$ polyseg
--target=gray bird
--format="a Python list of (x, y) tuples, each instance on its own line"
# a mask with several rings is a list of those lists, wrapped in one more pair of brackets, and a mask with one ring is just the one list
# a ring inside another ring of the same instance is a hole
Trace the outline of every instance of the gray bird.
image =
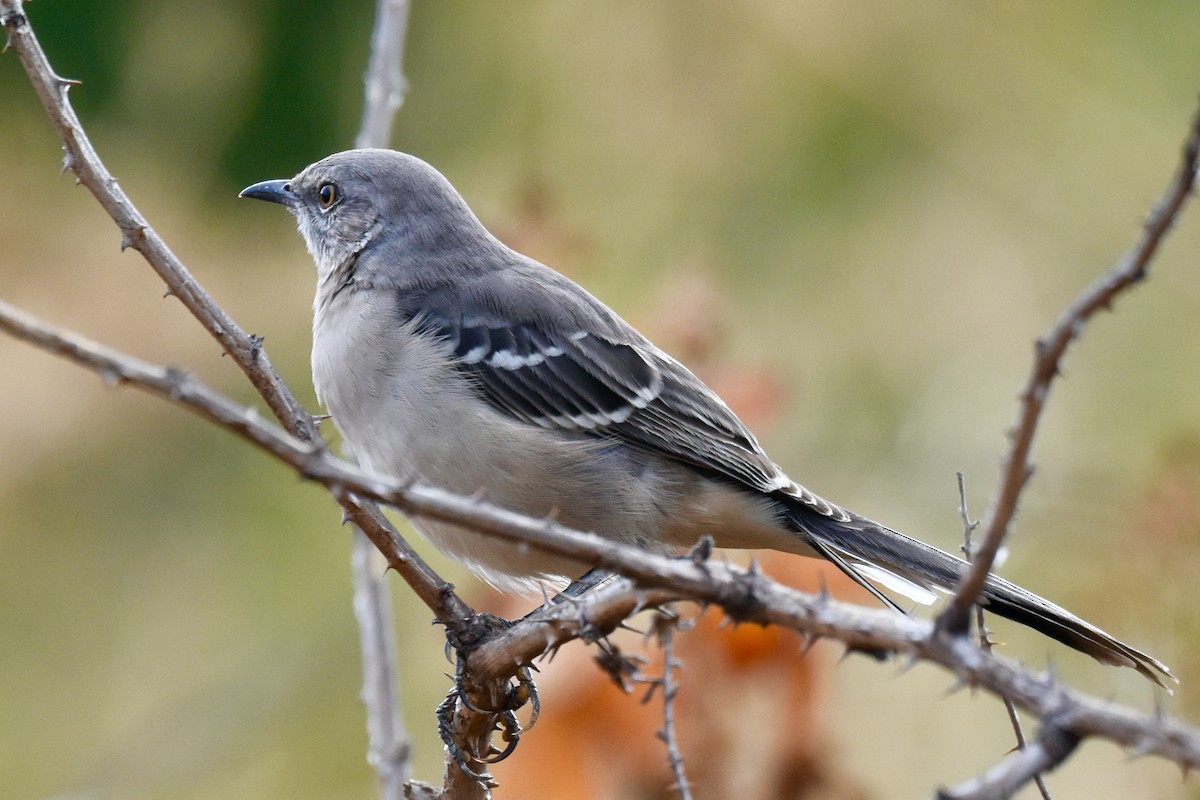
[[(537, 518), (552, 514), (564, 524), (655, 552), (681, 552), (709, 533), (719, 547), (771, 549), (829, 560), (886, 604), (897, 607), (874, 583), (926, 604), (958, 583), (965, 561), (830, 503), (792, 480), (766, 454), (746, 425), (704, 383), (578, 284), (504, 245), (487, 231), (446, 178), (419, 158), (388, 150), (353, 150), (329, 156), (288, 179), (250, 185), (240, 195), (282, 204), (291, 211), (317, 267), (311, 369), (317, 394), (362, 465), (398, 479), (417, 478), (464, 495), (481, 494), (496, 504)], [(586, 565), (440, 522), (418, 519), (412, 522), (434, 545), (501, 590), (528, 593), (547, 585), (559, 587), (587, 572)], [(1160, 685), (1171, 675), (1166, 666), (1037, 595), (991, 575), (980, 598), (988, 610), (1026, 625), (1105, 663), (1131, 667)]]

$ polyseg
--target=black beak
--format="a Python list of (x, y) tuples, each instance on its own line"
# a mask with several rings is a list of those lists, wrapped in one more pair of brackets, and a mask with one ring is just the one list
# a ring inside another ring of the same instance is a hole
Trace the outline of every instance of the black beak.
[(239, 197), (244, 197), (258, 199), (281, 204), (289, 207), (298, 204), (299, 198), (291, 189), (289, 180), (280, 179), (276, 180), (269, 180), (256, 183), (244, 189), (239, 193)]

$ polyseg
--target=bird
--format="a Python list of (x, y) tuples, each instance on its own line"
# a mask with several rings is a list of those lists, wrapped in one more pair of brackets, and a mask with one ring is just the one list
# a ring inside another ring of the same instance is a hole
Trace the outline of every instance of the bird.
[[(420, 480), (533, 517), (545, 517), (655, 553), (682, 553), (708, 535), (718, 547), (774, 550), (827, 560), (889, 607), (902, 610), (882, 589), (927, 604), (955, 587), (967, 566), (964, 560), (832, 503), (794, 481), (768, 456), (753, 434), (713, 390), (583, 287), (553, 269), (506, 246), (488, 231), (444, 175), (416, 156), (385, 149), (357, 149), (332, 154), (287, 179), (262, 180), (239, 195), (284, 205), (292, 214), (316, 266), (311, 367), (316, 395), (363, 468), (401, 480)], [(413, 518), (412, 525), (436, 547), (500, 590), (524, 594), (567, 586), (585, 588), (605, 575), (584, 563), (507, 542), (451, 523)], [(994, 574), (988, 576), (978, 601), (985, 609), (1029, 627), (1106, 664), (1130, 667), (1161, 686), (1174, 678), (1164, 664), (1051, 602)]]

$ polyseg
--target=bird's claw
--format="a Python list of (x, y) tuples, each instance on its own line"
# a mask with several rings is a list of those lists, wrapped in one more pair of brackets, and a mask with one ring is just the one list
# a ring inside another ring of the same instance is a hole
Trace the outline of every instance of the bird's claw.
[[(437, 709), (438, 730), (441, 738), (455, 764), (468, 776), (489, 788), (495, 786), (494, 777), (486, 770), (486, 766), (504, 760), (514, 751), (522, 733), (534, 726), (540, 713), (540, 701), (532, 675), (532, 668), (527, 665), (519, 668), (504, 692), (499, 708), (487, 708), (472, 700), (465, 685), (467, 654), (478, 647), (491, 636), (510, 627), (512, 623), (493, 615), (480, 614), (465, 636), (448, 636), (448, 648), (453, 648), (457, 653), (454, 685)], [(494, 717), (493, 732), (498, 731), (505, 745), (502, 749), (490, 748), (490, 753), (474, 755), (456, 734), (455, 716), (460, 707), (476, 714)], [(526, 726), (521, 725), (516, 712), (527, 705), (531, 707), (531, 716)], [(474, 765), (484, 765), (484, 769), (477, 769)]]

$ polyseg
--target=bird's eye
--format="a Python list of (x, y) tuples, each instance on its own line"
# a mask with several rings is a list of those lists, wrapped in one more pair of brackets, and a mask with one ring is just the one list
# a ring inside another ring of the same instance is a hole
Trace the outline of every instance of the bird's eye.
[(322, 208), (327, 209), (331, 207), (338, 198), (339, 194), (336, 186), (331, 183), (324, 183), (319, 187), (318, 194), (318, 199)]

